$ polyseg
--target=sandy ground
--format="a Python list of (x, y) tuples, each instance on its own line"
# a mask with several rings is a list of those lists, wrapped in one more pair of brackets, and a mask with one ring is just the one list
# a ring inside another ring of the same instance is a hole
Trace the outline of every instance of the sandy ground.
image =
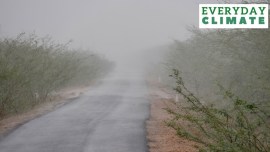
[(167, 106), (172, 106), (171, 99), (172, 101), (172, 96), (163, 91), (160, 88), (150, 87), (150, 105), (151, 103), (150, 110), (150, 118), (147, 122), (147, 129), (148, 135), (147, 135), (149, 150), (151, 152), (195, 152), (199, 151), (196, 147), (198, 146), (195, 142), (187, 140), (176, 135), (176, 131), (171, 128), (166, 126), (165, 121), (169, 119), (170, 115), (163, 109), (169, 107)]
[(28, 121), (45, 114), (71, 101), (70, 99), (75, 98), (89, 89), (89, 87), (79, 87), (75, 88), (72, 88), (64, 89), (56, 93), (55, 94), (53, 97), (51, 97), (50, 101), (48, 101), (36, 106), (31, 110), (26, 112), (15, 115), (9, 116), (5, 118), (0, 121), (0, 138), (4, 136), (9, 132)]

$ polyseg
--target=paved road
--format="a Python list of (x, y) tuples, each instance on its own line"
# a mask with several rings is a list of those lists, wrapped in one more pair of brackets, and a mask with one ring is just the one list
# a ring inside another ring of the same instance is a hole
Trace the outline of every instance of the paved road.
[(128, 74), (121, 76), (114, 75), (109, 78), (104, 80), (101, 86), (91, 89), (80, 97), (72, 102), (60, 108), (55, 111), (33, 120), (23, 125), (0, 141), (0, 152), (147, 152), (145, 122), (149, 114), (149, 104), (147, 100), (147, 90), (145, 82), (140, 75), (135, 75), (126, 73)]

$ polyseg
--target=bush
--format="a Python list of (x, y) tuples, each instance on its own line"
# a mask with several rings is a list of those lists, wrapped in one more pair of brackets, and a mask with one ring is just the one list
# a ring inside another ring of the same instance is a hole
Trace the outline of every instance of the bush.
[[(270, 71), (270, 29), (264, 29), (260, 30), (256, 29), (244, 30), (245, 29), (222, 30), (199, 30), (195, 28), (191, 28), (192, 38), (182, 42), (176, 41), (170, 46), (170, 50), (166, 58), (166, 65), (168, 70), (174, 69), (173, 76), (176, 81), (176, 86), (175, 90), (183, 96), (186, 102), (175, 103), (175, 107), (166, 110), (174, 116), (167, 124), (177, 130), (178, 135), (184, 136), (203, 145), (201, 151), (256, 152), (263, 152), (270, 151), (270, 132), (269, 128), (270, 124), (270, 108), (269, 104), (270, 94), (270, 83), (269, 79)], [(175, 85), (175, 82), (169, 85)]]
[(55, 44), (49, 37), (39, 38), (35, 35), (27, 35), (23, 33), (14, 38), (7, 38), (0, 40), (0, 114), (0, 118), (8, 114), (20, 112), (28, 109), (41, 102), (45, 102), (51, 92), (55, 91), (64, 87), (86, 84), (95, 79), (107, 73), (111, 69), (113, 64), (102, 57), (92, 53), (90, 51), (72, 50), (68, 48), (68, 44)]
[[(270, 125), (267, 112), (263, 111), (259, 106), (241, 99), (233, 94), (232, 92), (224, 90), (224, 96), (228, 99), (227, 101), (231, 107), (223, 109), (216, 108), (215, 105), (206, 105), (202, 103), (200, 99), (195, 96), (192, 92), (186, 88), (179, 71), (174, 68), (174, 72), (171, 76), (175, 78), (177, 85), (175, 90), (185, 98), (186, 103), (176, 103), (177, 107), (176, 109), (172, 109), (168, 108), (167, 111), (174, 116), (172, 120), (167, 122), (167, 124), (176, 130), (178, 135), (183, 136), (189, 139), (193, 140), (202, 144), (201, 151), (211, 151), (234, 152), (270, 152)], [(181, 120), (187, 121), (189, 125), (186, 126), (181, 124)]]
[[(270, 124), (270, 45), (270, 29), (217, 29), (209, 30), (205, 29), (201, 30), (197, 28), (192, 27), (188, 29), (191, 33), (191, 37), (184, 41), (174, 41), (166, 47), (161, 48), (166, 54), (163, 62), (165, 66), (161, 67), (159, 63), (156, 67), (153, 79), (158, 75), (163, 87), (165, 86), (170, 92), (174, 87), (178, 95), (181, 94), (182, 99), (177, 98), (178, 102), (173, 101), (175, 106), (166, 109), (174, 117), (166, 123), (176, 130), (178, 135), (191, 139), (202, 144), (201, 151), (256, 152), (263, 152), (270, 151), (270, 132), (269, 128)], [(269, 3), (269, 1), (241, 1), (244, 3)], [(172, 72), (174, 68), (172, 76), (176, 82), (171, 79), (167, 74)]]

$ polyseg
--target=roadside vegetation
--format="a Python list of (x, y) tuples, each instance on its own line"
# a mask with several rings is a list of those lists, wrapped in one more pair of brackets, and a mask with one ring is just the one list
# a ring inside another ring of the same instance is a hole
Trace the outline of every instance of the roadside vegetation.
[(165, 109), (172, 115), (172, 119), (166, 121), (167, 125), (175, 129), (178, 135), (197, 142), (201, 144), (200, 151), (244, 152), (270, 152), (270, 48), (270, 29), (253, 29), (245, 30), (241, 29), (225, 30), (201, 30), (194, 28), (189, 28), (192, 35), (187, 41), (175, 41), (166, 48), (165, 67), (163, 72), (159, 72), (165, 85), (174, 89), (181, 97), (178, 102), (173, 101), (175, 106)]
[(77, 86), (88, 85), (94, 80), (107, 74), (113, 67), (113, 63), (103, 57), (86, 50), (76, 50), (68, 48), (68, 44), (57, 44), (49, 37), (44, 37), (40, 38), (33, 34), (29, 35), (23, 33), (14, 38), (6, 38), (0, 39), (0, 119), (7, 115), (17, 113), (30, 109), (34, 106), (48, 100), (51, 95), (60, 89)]

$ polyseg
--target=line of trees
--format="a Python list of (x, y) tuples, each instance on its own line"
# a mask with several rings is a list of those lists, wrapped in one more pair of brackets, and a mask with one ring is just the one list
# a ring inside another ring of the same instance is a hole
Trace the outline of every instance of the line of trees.
[[(202, 144), (201, 151), (255, 152), (270, 152), (270, 49), (270, 29), (252, 29), (246, 30), (242, 29), (224, 30), (200, 30), (196, 28), (189, 28), (192, 35), (187, 41), (176, 41), (167, 47), (167, 54), (165, 58), (166, 72), (160, 73), (166, 85), (173, 87), (176, 92), (182, 95), (180, 102), (176, 102), (175, 107), (166, 109), (174, 117), (166, 123), (176, 130), (178, 135), (193, 140)], [(168, 78), (169, 72), (174, 79)]]
[(44, 37), (40, 38), (33, 34), (29, 35), (23, 33), (14, 38), (8, 38), (0, 39), (0, 117), (10, 114), (24, 111), (38, 104), (47, 100), (51, 93), (65, 87), (78, 86), (88, 84), (95, 79), (103, 76), (113, 68), (113, 63), (102, 57), (89, 51), (68, 49), (68, 44), (57, 44), (49, 37)]

